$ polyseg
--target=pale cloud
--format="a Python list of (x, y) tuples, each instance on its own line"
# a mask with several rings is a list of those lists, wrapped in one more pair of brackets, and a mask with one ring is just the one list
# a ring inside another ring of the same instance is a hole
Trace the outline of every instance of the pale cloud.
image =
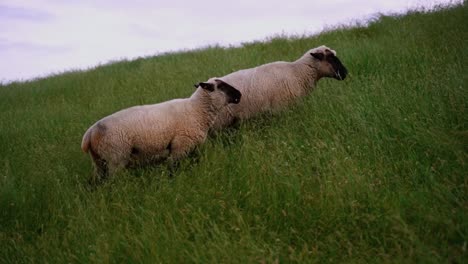
[(0, 18), (2, 18), (2, 20), (6, 20), (6, 19), (14, 21), (21, 20), (36, 21), (34, 22), (48, 20), (53, 18), (53, 17), (50, 13), (40, 10), (32, 8), (28, 8), (11, 6), (0, 4)]
[(236, 45), (244, 42), (264, 39), (270, 36), (282, 33), (291, 34), (309, 34), (318, 32), (329, 26), (365, 19), (376, 13), (400, 13), (409, 8), (420, 6), (430, 7), (447, 1), (396, 0), (388, 1), (356, 0), (312, 1), (287, 1), (286, 5), (284, 0), (254, 1), (247, 0), (229, 1), (213, 1), (209, 0), (193, 1), (130, 1), (112, 0), (94, 1), (89, 0), (75, 1), (43, 0), (3, 0), (0, 9), (0, 81), (31, 78), (59, 72), (69, 69), (86, 68), (112, 60), (157, 54), (161, 52), (191, 49), (214, 44), (226, 45)]

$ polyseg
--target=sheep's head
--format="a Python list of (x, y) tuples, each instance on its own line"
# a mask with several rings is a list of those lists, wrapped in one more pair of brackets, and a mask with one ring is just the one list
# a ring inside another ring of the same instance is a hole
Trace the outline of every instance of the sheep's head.
[(321, 46), (308, 51), (314, 60), (318, 61), (318, 69), (320, 77), (329, 77), (334, 78), (338, 80), (343, 80), (346, 78), (348, 71), (336, 55), (336, 51), (333, 50), (325, 46)]
[(225, 82), (219, 79), (212, 78), (206, 82), (201, 82), (195, 85), (196, 88), (202, 88), (208, 92), (215, 103), (222, 102), (222, 105), (226, 105), (231, 103), (236, 104), (240, 103), (241, 96), (241, 92), (232, 86)]

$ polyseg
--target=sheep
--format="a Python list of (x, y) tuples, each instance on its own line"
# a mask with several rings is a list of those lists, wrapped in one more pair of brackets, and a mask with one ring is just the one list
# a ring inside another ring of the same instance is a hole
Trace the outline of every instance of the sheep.
[(196, 91), (188, 98), (176, 99), (156, 104), (137, 106), (125, 109), (103, 118), (90, 127), (83, 136), (81, 147), (84, 152), (89, 153), (94, 163), (95, 173), (91, 180), (96, 181), (96, 176), (99, 181), (113, 175), (122, 168), (161, 162), (166, 160), (171, 164), (184, 157), (196, 147), (205, 141), (208, 132), (218, 113), (222, 108), (231, 103), (236, 104), (240, 102), (241, 94), (238, 90), (222, 80), (216, 79), (211, 79), (206, 82), (200, 82), (196, 87)]
[(225, 81), (236, 87), (243, 95), (242, 103), (235, 105), (230, 105), (223, 109), (218, 115), (212, 128), (212, 131), (216, 131), (231, 125), (238, 120), (247, 119), (260, 113), (268, 111), (272, 111), (281, 109), (302, 97), (310, 93), (315, 87), (318, 81), (324, 77), (329, 77), (341, 80), (345, 79), (348, 71), (338, 58), (335, 51), (325, 46), (321, 46), (310, 50), (294, 62), (275, 62), (266, 64), (253, 68), (236, 71), (218, 79)]

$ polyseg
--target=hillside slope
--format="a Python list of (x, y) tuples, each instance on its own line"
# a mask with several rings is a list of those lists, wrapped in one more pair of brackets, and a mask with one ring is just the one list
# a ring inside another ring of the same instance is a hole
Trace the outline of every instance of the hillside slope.
[[(428, 13), (412, 12), (404, 16), (381, 17), (367, 27), (341, 28), (315, 36), (291, 39), (275, 38), (265, 43), (249, 43), (240, 48), (210, 48), (106, 65), (86, 72), (70, 72), (39, 80), (0, 86), (0, 262), (102, 263), (261, 262), (383, 262), (460, 263), (467, 259), (468, 226), (467, 149), (468, 144), (467, 113), (468, 9), (464, 5)], [(294, 60), (308, 49), (323, 44), (332, 47), (351, 73), (345, 81), (321, 80), (318, 89), (298, 105), (275, 115), (266, 115), (244, 122), (239, 127), (212, 138), (197, 151), (197, 158), (186, 159), (171, 180), (164, 165), (121, 173), (109, 183), (91, 190), (86, 182), (92, 170), (91, 159), (80, 151), (81, 138), (87, 127), (100, 118), (128, 106), (151, 103), (188, 96), (193, 92), (192, 84), (239, 69), (277, 60)]]

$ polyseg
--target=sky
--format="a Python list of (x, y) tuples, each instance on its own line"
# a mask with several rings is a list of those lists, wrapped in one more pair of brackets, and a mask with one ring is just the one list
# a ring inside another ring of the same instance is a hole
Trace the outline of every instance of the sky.
[(305, 34), (310, 35), (332, 26), (367, 20), (379, 14), (402, 13), (406, 10), (421, 7), (431, 8), (438, 4), (455, 3), (464, 2), (460, 0), (389, 0), (385, 1), (371, 0), (285, 0), (238, 0), (234, 1), (212, 0), (185, 1), (173, 0), (169, 1), (117, 0), (0, 0), (0, 82), (5, 83), (17, 80), (26, 80), (78, 69), (86, 69), (112, 61), (149, 56), (170, 51), (188, 50), (217, 44), (223, 46), (238, 45), (242, 43), (265, 39), (278, 34), (288, 35)]

